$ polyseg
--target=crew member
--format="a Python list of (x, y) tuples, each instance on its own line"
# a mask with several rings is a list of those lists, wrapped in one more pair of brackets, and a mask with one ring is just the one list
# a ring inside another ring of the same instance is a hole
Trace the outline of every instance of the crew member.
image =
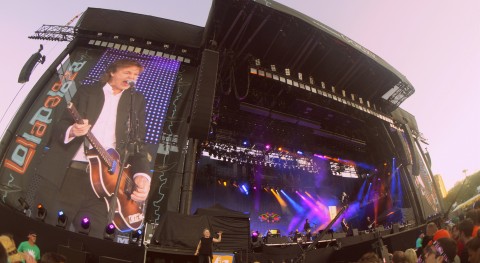
[(203, 236), (198, 243), (195, 255), (198, 256), (198, 262), (201, 263), (205, 262), (208, 263), (212, 263), (213, 255), (213, 243), (216, 243), (221, 242), (222, 234), (222, 232), (218, 232), (218, 239), (211, 236), (209, 229), (205, 228), (203, 231)]

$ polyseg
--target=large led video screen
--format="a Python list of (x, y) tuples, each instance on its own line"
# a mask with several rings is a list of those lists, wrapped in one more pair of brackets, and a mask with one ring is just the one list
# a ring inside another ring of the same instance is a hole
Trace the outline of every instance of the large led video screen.
[[(0, 169), (1, 197), (2, 202), (23, 212), (28, 216), (36, 217), (47, 222), (49, 218), (55, 217), (53, 224), (65, 223), (64, 228), (77, 231), (83, 223), (93, 223), (88, 229), (102, 228), (102, 233), (109, 220), (96, 220), (97, 214), (105, 215), (110, 203), (109, 197), (113, 192), (111, 174), (118, 175), (124, 155), (129, 155), (126, 162), (129, 166), (120, 177), (119, 197), (123, 194), (124, 202), (133, 205), (135, 212), (128, 211), (118, 200), (114, 218), (120, 213), (125, 214), (113, 224), (122, 231), (140, 228), (143, 224), (145, 208), (145, 196), (137, 197), (135, 191), (140, 191), (137, 176), (149, 181), (156, 152), (156, 147), (161, 141), (162, 129), (180, 66), (180, 62), (172, 59), (111, 48), (87, 47), (76, 47), (44, 86), (18, 127), (13, 140), (9, 144)], [(59, 195), (74, 176), (64, 175), (73, 168), (90, 174), (89, 182), (82, 179), (83, 183), (71, 188), (72, 192), (81, 187), (85, 193), (94, 194), (102, 202), (98, 206), (99, 213), (79, 209), (73, 210), (40, 202), (39, 196), (46, 196), (45, 187), (51, 191), (51, 196)], [(78, 135), (75, 123), (89, 123), (83, 119), (99, 120), (84, 135)], [(70, 104), (78, 109), (78, 118), (74, 119), (71, 112)], [(136, 145), (127, 152), (122, 150), (134, 140)], [(75, 144), (78, 149), (73, 150), (67, 149), (77, 141), (82, 141)], [(61, 130), (66, 122), (71, 122), (65, 131)], [(97, 175), (92, 175), (92, 170), (97, 167)], [(118, 156), (108, 148), (116, 148)], [(136, 133), (130, 133), (130, 127), (134, 128)], [(53, 154), (57, 151), (64, 154)], [(68, 218), (67, 222), (61, 222)]]

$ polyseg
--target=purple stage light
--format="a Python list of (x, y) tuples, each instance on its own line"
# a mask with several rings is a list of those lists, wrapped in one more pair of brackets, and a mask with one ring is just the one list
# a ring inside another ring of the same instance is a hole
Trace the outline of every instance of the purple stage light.
[(81, 223), (81, 227), (84, 229), (89, 229), (90, 225), (90, 221), (88, 217), (84, 217), (83, 219), (82, 217)]
[(105, 229), (104, 238), (106, 239), (113, 240), (113, 235), (115, 232), (115, 227), (113, 223), (111, 223), (107, 225)]

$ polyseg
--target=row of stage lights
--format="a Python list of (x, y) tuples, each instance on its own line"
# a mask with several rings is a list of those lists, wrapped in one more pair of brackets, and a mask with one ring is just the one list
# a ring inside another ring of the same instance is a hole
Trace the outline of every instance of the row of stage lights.
[(299, 72), (297, 79), (293, 79), (290, 68), (286, 68), (284, 73), (277, 72), (276, 65), (270, 65), (270, 69), (262, 67), (260, 59), (255, 59), (253, 64), (250, 68), (250, 74), (272, 79), (313, 93), (321, 95), (357, 109), (383, 120), (393, 125), (393, 119), (378, 111), (375, 104), (371, 104), (368, 100), (364, 101), (362, 97), (358, 97), (354, 94), (350, 94), (350, 98), (347, 94), (345, 90), (341, 90), (341, 96), (336, 94), (336, 87), (332, 86), (330, 91), (324, 82), (320, 82), (320, 87), (316, 85), (313, 77), (309, 75), (308, 80), (304, 80), (303, 74)]
[[(81, 219), (80, 226), (78, 232), (82, 234), (88, 235), (90, 231), (91, 221), (89, 217), (84, 217)], [(56, 226), (65, 229), (68, 223), (68, 217), (62, 209), (57, 212), (57, 219)], [(112, 222), (105, 227), (104, 235), (104, 239), (110, 240), (114, 239), (115, 230), (115, 226)], [(36, 218), (41, 221), (44, 222), (47, 215), (47, 209), (41, 204), (37, 204), (37, 213)], [(143, 233), (143, 229), (139, 229), (131, 232), (131, 243), (137, 243), (140, 239)]]
[(281, 147), (273, 147), (269, 144), (263, 145), (250, 145), (248, 141), (243, 141), (242, 146), (238, 146), (231, 144), (212, 142), (206, 142), (201, 145), (203, 156), (209, 156), (213, 159), (222, 160), (228, 162), (261, 165), (266, 167), (290, 169), (296, 169), (314, 173), (318, 172), (319, 168), (315, 164), (312, 159), (306, 156), (303, 151), (298, 150), (295, 152), (291, 152)]
[(230, 187), (233, 189), (237, 189), (242, 193), (246, 195), (248, 195), (252, 192), (263, 191), (268, 193), (273, 192), (279, 193), (280, 192), (284, 192), (286, 191), (294, 193), (298, 192), (301, 193), (306, 192), (308, 191), (297, 187), (282, 187), (271, 185), (253, 186), (252, 188), (251, 183), (239, 183), (235, 180), (226, 180), (218, 179), (217, 184), (224, 187)]
[[(88, 44), (101, 47), (117, 49), (117, 50), (128, 51), (140, 54), (153, 56), (162, 57), (170, 59), (189, 64), (192, 62), (190, 58), (186, 57), (188, 53), (188, 50), (183, 48), (180, 52), (183, 55), (170, 54), (171, 48), (170, 44), (163, 44), (160, 49), (161, 50), (163, 47), (163, 51), (156, 50), (152, 50), (157, 48), (152, 46), (152, 49), (148, 49), (135, 46), (135, 39), (130, 37), (129, 41), (131, 45), (117, 43), (113, 42), (97, 40), (93, 39), (89, 40)], [(152, 41), (147, 41), (146, 44), (148, 46), (152, 45)], [(117, 41), (118, 37), (114, 35), (114, 41)]]

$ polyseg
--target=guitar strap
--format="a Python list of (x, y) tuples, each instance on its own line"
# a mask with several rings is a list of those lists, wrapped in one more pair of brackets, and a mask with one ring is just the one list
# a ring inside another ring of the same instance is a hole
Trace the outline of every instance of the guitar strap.
[(87, 153), (90, 148), (90, 144), (87, 138), (85, 136), (83, 145), (84, 149), (84, 153), (86, 157), (87, 155)]

